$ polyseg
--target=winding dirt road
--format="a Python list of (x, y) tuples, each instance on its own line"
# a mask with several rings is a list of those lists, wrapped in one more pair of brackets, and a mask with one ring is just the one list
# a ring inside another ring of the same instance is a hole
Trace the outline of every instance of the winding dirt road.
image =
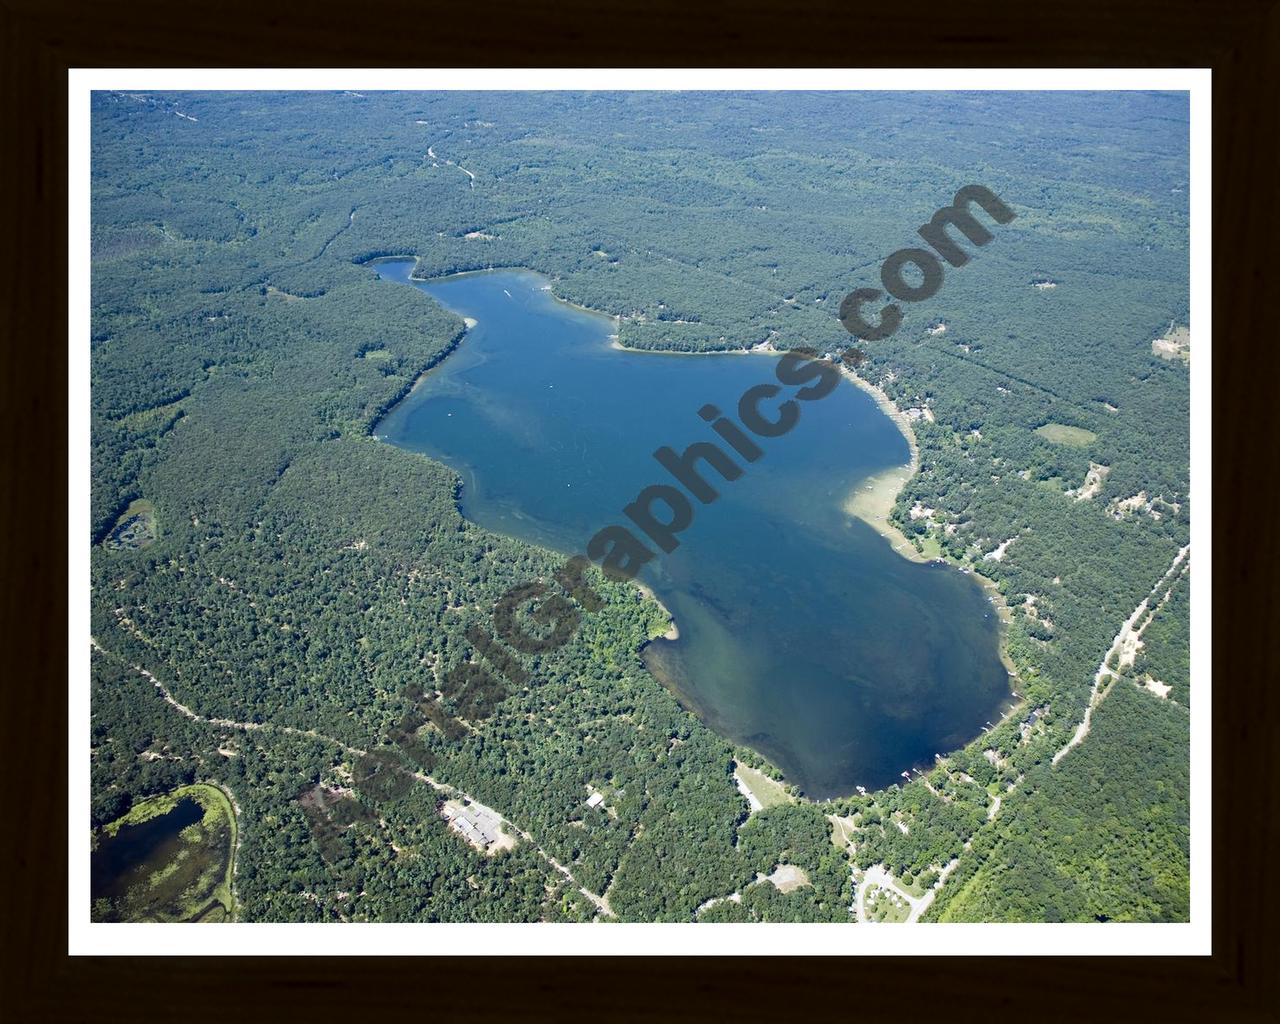
[[(238, 722), (230, 719), (201, 716), (175, 699), (165, 685), (150, 672), (138, 665), (129, 666), (152, 683), (166, 703), (191, 720), (216, 727), (251, 732), (274, 732), (306, 737), (329, 743), (339, 748), (352, 757), (366, 757), (368, 752), (311, 729), (305, 730), (269, 723)], [(466, 801), (497, 818), (513, 832), (523, 839), (552, 867), (563, 876), (605, 916), (615, 916), (606, 899), (593, 893), (578, 883), (570, 871), (542, 848), (530, 834), (499, 812), (481, 803), (462, 791), (420, 772), (412, 772), (402, 768), (397, 770), (449, 797)], [(118, 661), (123, 661), (103, 648), (92, 636), (89, 644), (101, 653)]]
[[(1081, 721), (1071, 739), (1052, 757), (1052, 765), (1056, 766), (1071, 750), (1080, 745), (1090, 732), (1092, 714), (1109, 692), (1112, 683), (1121, 676), (1107, 664), (1114, 654), (1121, 668), (1133, 662), (1141, 635), (1154, 616), (1170, 597), (1172, 584), (1185, 568), (1183, 564), (1191, 552), (1189, 543), (1178, 552), (1169, 568), (1123, 624), (1103, 658), (1095, 674), (1088, 703)], [(1149, 603), (1163, 588), (1165, 593), (1154, 606), (1149, 608)]]

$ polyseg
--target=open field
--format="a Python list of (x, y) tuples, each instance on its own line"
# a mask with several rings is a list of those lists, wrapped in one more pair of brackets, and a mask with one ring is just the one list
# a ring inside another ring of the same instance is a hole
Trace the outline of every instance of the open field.
[(792, 799), (782, 784), (768, 777), (758, 770), (739, 763), (735, 766), (734, 774), (741, 784), (760, 803), (760, 810), (792, 802)]
[(1086, 429), (1055, 423), (1047, 423), (1037, 428), (1034, 432), (1051, 443), (1080, 448), (1086, 447), (1097, 440), (1097, 435)]

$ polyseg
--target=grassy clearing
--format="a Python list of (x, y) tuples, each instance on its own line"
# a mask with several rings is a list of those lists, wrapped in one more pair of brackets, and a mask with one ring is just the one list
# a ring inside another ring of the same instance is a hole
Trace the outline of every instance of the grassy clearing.
[(831, 840), (834, 846), (841, 850), (850, 849), (854, 826), (854, 816), (842, 817), (834, 815), (828, 815), (828, 821), (832, 824)]
[(1082, 448), (1090, 445), (1097, 440), (1097, 434), (1085, 429), (1056, 423), (1047, 423), (1035, 429), (1035, 433), (1051, 443), (1071, 447)]
[(151, 522), (154, 528), (155, 509), (152, 502), (144, 498), (140, 498), (132, 501), (120, 519), (125, 520), (131, 517), (136, 516), (144, 517)]
[(928, 560), (940, 559), (942, 556), (942, 549), (941, 544), (937, 536), (930, 532), (920, 539), (918, 550), (923, 557)]
[(865, 898), (867, 913), (870, 920), (881, 923), (903, 923), (910, 916), (910, 907), (901, 896), (887, 889), (874, 885), (869, 888)]
[(782, 784), (768, 777), (758, 770), (739, 763), (736, 768), (736, 774), (746, 788), (748, 788), (760, 803), (764, 809), (792, 802), (792, 798)]
[(925, 887), (921, 885), (913, 876), (912, 884), (907, 884), (903, 878), (895, 876), (895, 881), (902, 891), (915, 898), (923, 897), (926, 891)]

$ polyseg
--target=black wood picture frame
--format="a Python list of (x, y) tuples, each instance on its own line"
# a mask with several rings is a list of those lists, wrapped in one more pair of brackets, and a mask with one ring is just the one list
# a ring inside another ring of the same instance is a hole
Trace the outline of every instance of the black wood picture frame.
[[(541, 1016), (559, 1019), (794, 1019), (803, 1014), (945, 1019), (1275, 1020), (1280, 1017), (1275, 856), (1277, 798), (1275, 536), (1277, 449), (1271, 415), (1276, 319), (1269, 276), (1275, 260), (1280, 4), (1253, 0), (1041, 3), (866, 5), (812, 2), (731, 4), (536, 2), (480, 8), (386, 2), (376, 10), (329, 2), (284, 6), (234, 0), (197, 6), (4, 0), (0, 5), (0, 98), (4, 111), (4, 369), (0, 376), (5, 456), (3, 719), (6, 765), (3, 1017), (17, 1021), (199, 1019), (278, 1016), (372, 1018), (401, 1013), (476, 1021)], [(717, 66), (722, 67), (1211, 67), (1213, 71), (1214, 488), (1213, 645), (1213, 955), (1167, 962), (1144, 957), (1037, 959), (772, 957), (767, 965), (729, 958), (592, 960), (359, 958), (75, 958), (67, 956), (67, 396), (67, 69), (106, 66), (161, 67)]]

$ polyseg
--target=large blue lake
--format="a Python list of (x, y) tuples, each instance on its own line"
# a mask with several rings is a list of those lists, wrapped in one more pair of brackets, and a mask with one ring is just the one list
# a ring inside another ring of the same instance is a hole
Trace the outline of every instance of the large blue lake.
[[(998, 655), (998, 617), (978, 583), (950, 566), (908, 562), (870, 527), (843, 512), (844, 498), (867, 476), (909, 460), (908, 443), (868, 395), (843, 380), (832, 395), (801, 405), (801, 422), (784, 437), (758, 440), (766, 454), (733, 483), (704, 472), (722, 497), (711, 505), (694, 504), (695, 516), (676, 550), (649, 563), (640, 575), (672, 612), (681, 634), (676, 641), (656, 640), (642, 654), (649, 669), (716, 732), (764, 753), (812, 798), (881, 787), (976, 736), (1009, 697), (1009, 679)], [(382, 279), (419, 288), (453, 311), (477, 321), (458, 348), (375, 428), (386, 441), (445, 461), (463, 477), (462, 512), (479, 525), (571, 554), (583, 553), (589, 538), (611, 522), (636, 529), (621, 511), (648, 484), (673, 482), (651, 453), (665, 444), (680, 452), (697, 440), (719, 441), (697, 412), (709, 402), (733, 415), (740, 395), (754, 384), (775, 382), (773, 355), (688, 355), (637, 353), (611, 347), (614, 321), (555, 300), (544, 277), (528, 271), (498, 271), (423, 282), (410, 279), (414, 260), (382, 260), (374, 265)]]

